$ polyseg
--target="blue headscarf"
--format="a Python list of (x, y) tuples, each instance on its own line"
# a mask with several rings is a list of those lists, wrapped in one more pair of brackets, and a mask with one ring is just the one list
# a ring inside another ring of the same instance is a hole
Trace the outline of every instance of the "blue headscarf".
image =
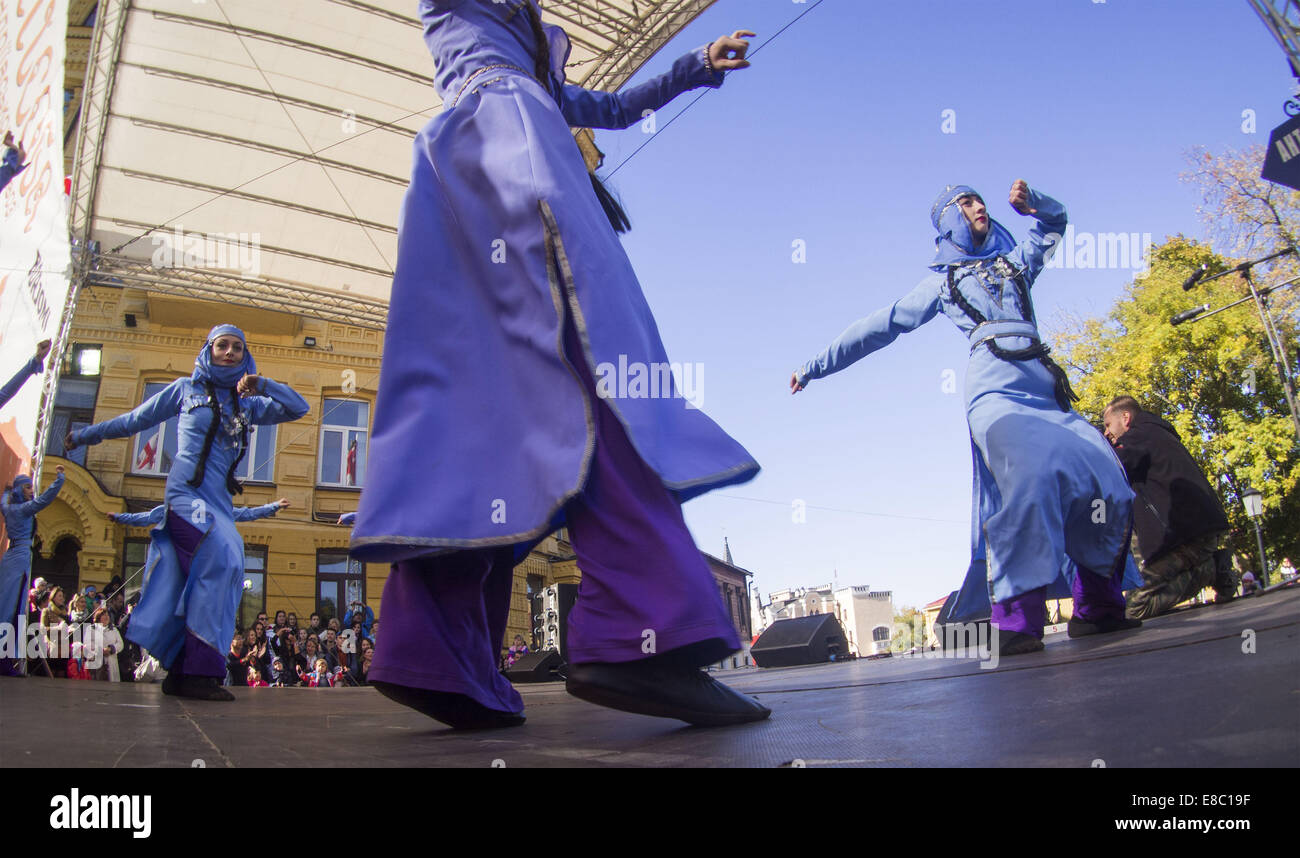
[(956, 201), (965, 196), (982, 197), (973, 188), (963, 185), (949, 185), (936, 199), (932, 207), (931, 218), (933, 226), (939, 233), (935, 240), (936, 255), (929, 267), (937, 271), (945, 271), (949, 266), (990, 259), (1010, 253), (1017, 244), (1008, 230), (989, 216), (989, 230), (983, 242), (977, 247), (971, 233), (968, 219)]
[[(233, 388), (245, 374), (257, 374), (256, 365), (247, 346), (247, 342), (244, 333), (234, 325), (222, 324), (214, 327), (209, 333), (206, 341), (195, 362), (195, 369), (191, 379), (197, 382), (211, 380), (218, 388)], [(212, 363), (212, 343), (222, 335), (236, 335), (245, 345), (243, 362), (235, 366), (217, 366)]]
[(23, 486), (32, 484), (31, 478), (27, 475), (19, 475), (13, 480), (10, 496), (11, 503), (23, 503), (26, 499), (22, 492)]

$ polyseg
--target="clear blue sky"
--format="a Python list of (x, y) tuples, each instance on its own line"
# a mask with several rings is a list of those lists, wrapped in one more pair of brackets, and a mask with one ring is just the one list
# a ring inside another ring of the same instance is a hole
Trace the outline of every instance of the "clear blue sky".
[[(1017, 177), (1063, 201), (1079, 231), (1204, 236), (1194, 189), (1180, 182), (1185, 152), (1199, 144), (1215, 150), (1265, 142), (1292, 87), (1284, 56), (1245, 0), (986, 0), (977, 4), (955, 0), (825, 0), (665, 130), (663, 125), (696, 95), (687, 93), (660, 113), (658, 136), (612, 178), (634, 223), (624, 242), (660, 326), (671, 359), (703, 365), (703, 409), (750, 450), (764, 468), (758, 479), (687, 503), (686, 519), (701, 549), (720, 555), (725, 533), (737, 563), (753, 571), (759, 591), (838, 581), (894, 591), (895, 605), (921, 605), (958, 587), (968, 562), (971, 462), (962, 391), (966, 342), (943, 316), (843, 372), (789, 395), (788, 376), (856, 319), (900, 297), (924, 275), (933, 247), (928, 205), (946, 183), (967, 183), (982, 191), (993, 215), (1021, 239), (1032, 222), (1009, 209), (1006, 190)], [(720, 0), (647, 65), (633, 82), (662, 71), (681, 53), (740, 27), (754, 31), (756, 47), (813, 4), (784, 0)], [(1039, 317), (1049, 336), (1064, 314), (1104, 315), (1133, 273), (1111, 270), (1048, 269), (1034, 288)], [(609, 172), (647, 139), (635, 129), (596, 134)], [(945, 395), (940, 383), (947, 368), (957, 372), (958, 393)], [(1257, 112), (1257, 133), (1242, 133), (1243, 110)], [(806, 241), (807, 263), (791, 262), (794, 240)], [(807, 504), (807, 522), (792, 522), (793, 500)], [(955, 111), (956, 133), (943, 134), (944, 110)]]

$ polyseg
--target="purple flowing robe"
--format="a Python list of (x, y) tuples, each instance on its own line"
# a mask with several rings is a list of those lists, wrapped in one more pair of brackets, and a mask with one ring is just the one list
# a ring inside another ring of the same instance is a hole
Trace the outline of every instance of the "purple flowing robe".
[[(669, 72), (620, 94), (590, 91), (562, 84), (567, 38), (557, 28), (546, 28), (552, 55), (552, 78), (544, 85), (535, 78), (534, 37), (525, 0), (421, 0), (420, 11), (445, 107), (415, 139), (413, 170), (399, 221), (399, 245), (367, 473), (351, 543), (353, 556), (366, 561), (394, 561), (456, 549), (534, 542), (564, 522), (563, 507), (585, 484), (594, 446), (593, 405), (565, 356), (562, 335), (565, 307), (573, 317), (590, 372), (603, 365), (666, 368), (669, 364), (657, 326), (622, 247), (597, 198), (569, 126), (625, 128), (690, 88), (721, 85), (722, 74), (710, 70), (703, 48), (679, 58)], [(743, 447), (680, 396), (674, 384), (665, 396), (607, 398), (636, 451), (680, 500), (755, 477), (759, 466)]]

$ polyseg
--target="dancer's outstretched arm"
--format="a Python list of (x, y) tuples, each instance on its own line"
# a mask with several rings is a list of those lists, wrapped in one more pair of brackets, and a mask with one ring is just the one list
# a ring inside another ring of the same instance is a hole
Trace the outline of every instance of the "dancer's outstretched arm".
[(70, 451), (82, 445), (93, 445), (107, 439), (126, 437), (162, 423), (178, 414), (187, 378), (179, 378), (132, 411), (110, 420), (69, 432), (65, 441), (65, 449)]
[(1010, 189), (1009, 202), (1018, 213), (1036, 218), (1036, 222), (1030, 230), (1028, 238), (1020, 243), (1009, 256), (1012, 262), (1026, 269), (1026, 283), (1032, 285), (1044, 266), (1050, 251), (1059, 244), (1068, 224), (1068, 217), (1064, 206), (1054, 199), (1031, 188), (1022, 180), (1017, 180)]
[(51, 340), (40, 341), (34, 356), (4, 387), (0, 389), (0, 406), (8, 402), (21, 388), (28, 378), (41, 372), (45, 356), (49, 353), (51, 346)]
[(286, 499), (282, 498), (274, 502), (254, 507), (234, 507), (234, 521), (250, 521), (272, 516), (283, 508), (287, 508), (290, 504)]
[(109, 513), (108, 518), (116, 523), (128, 526), (141, 527), (161, 524), (165, 516), (166, 505), (159, 505), (146, 512), (140, 513)]
[(614, 93), (587, 89), (572, 85), (564, 85), (561, 103), (561, 110), (567, 122), (574, 127), (617, 129), (627, 128), (643, 119), (643, 113), (661, 108), (683, 92), (702, 86), (714, 88), (721, 86), (725, 72), (748, 67), (749, 63), (744, 57), (749, 45), (743, 38), (755, 35), (750, 31), (738, 30), (731, 36), (724, 36), (712, 43), (680, 57), (668, 72), (627, 90)]
[(831, 343), (829, 347), (794, 373), (790, 383), (792, 394), (801, 391), (811, 379), (821, 378), (845, 368), (869, 354), (891, 343), (902, 333), (913, 330), (932, 319), (940, 309), (940, 289), (944, 282), (940, 275), (929, 275), (907, 295), (888, 307), (882, 308), (853, 324)]

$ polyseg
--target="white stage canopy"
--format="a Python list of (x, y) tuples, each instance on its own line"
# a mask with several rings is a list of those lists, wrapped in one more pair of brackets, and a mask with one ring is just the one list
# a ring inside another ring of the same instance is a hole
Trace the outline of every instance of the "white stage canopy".
[[(396, 222), (410, 167), (412, 137), (442, 107), (432, 85), (433, 64), (421, 38), (415, 0), (105, 0), (99, 4), (76, 143), (71, 216), (73, 236), (79, 247), (99, 242), (95, 281), (175, 292), (375, 326), (382, 326), (396, 251)], [(574, 44), (568, 79), (588, 87), (614, 90), (713, 0), (550, 0), (543, 17), (566, 28)]]

